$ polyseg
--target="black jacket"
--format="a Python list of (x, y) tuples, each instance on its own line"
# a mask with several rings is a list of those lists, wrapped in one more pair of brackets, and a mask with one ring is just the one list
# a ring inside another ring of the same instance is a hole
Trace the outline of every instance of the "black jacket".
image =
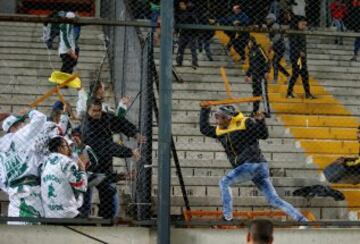
[(251, 48), (249, 52), (249, 68), (246, 74), (248, 76), (262, 76), (266, 73), (270, 71), (270, 63), (267, 56), (266, 56), (265, 52), (260, 46), (256, 45)]
[[(178, 10), (175, 15), (175, 18), (176, 24), (198, 24), (198, 19), (194, 11), (190, 10), (184, 10), (186, 11)], [(196, 31), (189, 29), (177, 29), (176, 33), (177, 32), (181, 35), (194, 35), (192, 34)]]
[(304, 35), (289, 35), (290, 54), (290, 56), (291, 60), (296, 61), (297, 61), (300, 56), (300, 52), (303, 52), (306, 56), (306, 36)]
[(268, 130), (264, 120), (263, 121), (259, 121), (251, 118), (247, 118), (245, 122), (246, 128), (245, 130), (238, 130), (225, 134), (218, 136), (216, 132), (216, 127), (210, 125), (209, 120), (210, 109), (202, 108), (200, 114), (200, 130), (203, 135), (210, 137), (215, 138), (219, 140), (223, 146), (226, 154), (231, 164), (234, 168), (246, 162), (267, 162), (263, 155), (261, 151), (259, 143), (259, 139), (267, 139), (269, 134), (268, 135)]
[(112, 157), (116, 157), (127, 158), (133, 155), (131, 149), (113, 142), (113, 133), (122, 133), (129, 137), (134, 137), (138, 132), (135, 126), (125, 118), (119, 118), (111, 114), (105, 113), (103, 112), (102, 116), (100, 120), (96, 120), (89, 117), (84, 120), (82, 127), (82, 134), (84, 143), (92, 148), (98, 158), (99, 162), (98, 167), (92, 171), (99, 173), (109, 173), (113, 171)]

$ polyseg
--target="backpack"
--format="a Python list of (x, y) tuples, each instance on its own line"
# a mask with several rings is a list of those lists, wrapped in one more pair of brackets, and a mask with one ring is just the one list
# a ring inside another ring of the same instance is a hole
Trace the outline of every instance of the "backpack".
[(293, 192), (293, 196), (300, 196), (305, 198), (310, 199), (316, 196), (321, 197), (330, 197), (334, 198), (335, 201), (341, 201), (345, 200), (345, 197), (343, 193), (330, 187), (321, 185), (314, 185), (312, 186), (308, 186), (298, 189)]

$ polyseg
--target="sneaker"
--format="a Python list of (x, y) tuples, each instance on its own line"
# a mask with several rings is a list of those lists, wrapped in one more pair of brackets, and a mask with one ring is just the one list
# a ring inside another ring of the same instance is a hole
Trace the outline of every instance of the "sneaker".
[(296, 98), (294, 94), (293, 93), (293, 92), (288, 93), (290, 92), (288, 92), (286, 96), (286, 98)]
[(357, 57), (355, 56), (354, 56), (349, 60), (352, 61), (357, 61)]
[(211, 55), (208, 55), (207, 57), (209, 61), (214, 61)]
[(195, 69), (199, 68), (198, 62), (197, 61), (193, 61), (192, 64), (192, 68)]
[(310, 93), (309, 93), (305, 95), (305, 99), (315, 99), (317, 98)]

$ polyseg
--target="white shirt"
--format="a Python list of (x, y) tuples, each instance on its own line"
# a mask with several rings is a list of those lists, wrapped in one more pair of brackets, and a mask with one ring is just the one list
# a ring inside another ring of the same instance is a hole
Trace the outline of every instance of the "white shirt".
[(77, 163), (69, 157), (58, 153), (51, 153), (43, 166), (43, 170), (41, 176), (41, 193), (45, 215), (48, 218), (75, 218), (79, 213), (78, 209), (83, 205), (83, 195), (87, 189), (87, 177), (84, 171), (79, 170)]

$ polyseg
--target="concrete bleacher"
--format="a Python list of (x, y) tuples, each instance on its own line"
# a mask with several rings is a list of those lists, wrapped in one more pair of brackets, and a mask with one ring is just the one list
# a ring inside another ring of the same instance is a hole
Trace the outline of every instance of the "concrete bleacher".
[[(320, 184), (319, 170), (340, 155), (355, 155), (354, 146), (358, 146), (356, 139), (356, 127), (359, 122), (360, 111), (359, 107), (360, 85), (358, 84), (360, 71), (358, 62), (350, 62), (352, 46), (352, 40), (346, 40), (343, 46), (334, 45), (332, 39), (319, 37), (313, 38), (308, 37), (308, 59), (310, 75), (316, 78), (318, 82), (311, 80), (313, 92), (319, 99), (312, 101), (305, 101), (301, 98), (290, 100), (284, 99), (287, 86), (284, 79), (277, 84), (269, 84), (270, 98), (275, 114), (268, 122), (270, 136), (268, 140), (261, 142), (262, 149), (270, 164), (274, 185), (281, 196), (301, 209), (309, 209), (320, 219), (340, 219), (347, 218), (348, 207), (355, 204), (348, 201), (336, 202), (332, 199), (316, 198), (310, 201), (292, 196), (294, 190), (304, 186)], [(200, 55), (199, 69), (195, 70), (191, 68), (191, 56), (189, 50), (186, 50), (184, 66), (175, 69), (186, 82), (182, 84), (173, 82), (173, 133), (184, 176), (184, 180), (192, 208), (208, 210), (221, 209), (218, 184), (220, 178), (230, 167), (222, 148), (215, 140), (201, 136), (199, 129), (199, 100), (225, 99), (226, 95), (219, 68), (224, 66), (231, 84), (234, 97), (251, 97), (252, 90), (251, 85), (245, 82), (244, 76), (247, 65), (241, 66), (226, 55), (218, 40), (214, 40), (212, 47), (214, 62), (205, 61)], [(233, 186), (234, 208), (240, 210), (270, 209), (257, 189), (250, 183)], [(175, 169), (173, 167), (172, 200), (174, 213), (180, 213), (184, 205)], [(248, 113), (252, 110), (252, 104), (242, 104), (237, 107), (243, 112)], [(300, 80), (295, 87), (295, 92), (303, 96)], [(157, 182), (154, 178), (153, 192), (157, 193)], [(155, 48), (155, 57), (159, 59), (159, 49)], [(347, 187), (338, 188), (346, 193)], [(358, 190), (351, 186), (351, 191)], [(154, 151), (158, 147), (155, 142)], [(156, 127), (153, 132), (158, 133)]]
[[(313, 211), (317, 218), (330, 219), (347, 219), (348, 201), (337, 202), (327, 198), (316, 198), (309, 200), (292, 196), (293, 191), (303, 186), (321, 183), (318, 168), (322, 167), (335, 157), (342, 155), (342, 150), (332, 153), (317, 150), (315, 141), (330, 142), (329, 148), (336, 148), (339, 144), (346, 151), (344, 145), (354, 145), (355, 125), (359, 123), (360, 109), (359, 103), (360, 89), (360, 62), (350, 62), (352, 46), (352, 40), (345, 40), (344, 46), (335, 46), (326, 37), (308, 38), (308, 59), (310, 74), (318, 80), (314, 87), (314, 94), (321, 96), (321, 100), (310, 103), (311, 111), (304, 110), (302, 98), (289, 101), (284, 99), (286, 83), (270, 84), (271, 99), (275, 109), (275, 115), (267, 121), (270, 133), (270, 139), (261, 142), (262, 149), (270, 164), (273, 183), (280, 195), (297, 207)], [(181, 84), (173, 82), (173, 133), (191, 206), (194, 209), (221, 210), (221, 205), (217, 181), (231, 168), (221, 147), (215, 140), (201, 136), (199, 129), (199, 100), (224, 99), (226, 95), (219, 68), (225, 66), (234, 97), (247, 97), (252, 95), (251, 84), (244, 81), (244, 68), (227, 56), (217, 39), (212, 46), (214, 62), (205, 61), (201, 56), (199, 62), (200, 68), (195, 70), (190, 67), (190, 55), (187, 49), (183, 66), (175, 69), (186, 82)], [(42, 26), (38, 24), (26, 24), (0, 23), (1, 30), (0, 45), (0, 108), (2, 112), (16, 112), (54, 86), (47, 81), (51, 71), (48, 54), (40, 39)], [(85, 26), (82, 30), (80, 42), (81, 50), (78, 69), (85, 86), (94, 78), (103, 54), (103, 44), (96, 36), (102, 33), (100, 27)], [(261, 210), (270, 208), (258, 190), (250, 183), (245, 183), (233, 187), (235, 210)], [(174, 166), (172, 162), (172, 214), (181, 214), (184, 205)], [(157, 178), (157, 129), (155, 125), (153, 151), (154, 161), (152, 193), (156, 203), (158, 185)], [(75, 104), (77, 94), (75, 90), (68, 89), (62, 91), (68, 101)], [(54, 96), (38, 108), (45, 112), (49, 112), (50, 107), (57, 98)], [(56, 49), (51, 54), (52, 63), (56, 69), (61, 65)], [(105, 64), (102, 75), (106, 83), (110, 81), (109, 65)], [(252, 104), (242, 104), (238, 108), (247, 115), (252, 109)], [(124, 170), (124, 161), (116, 160), (115, 165), (118, 170)], [(310, 152), (305, 148), (307, 141), (315, 145), (314, 151)], [(129, 192), (129, 182), (119, 184), (124, 192)], [(155, 58), (158, 65), (159, 48), (155, 48)], [(295, 88), (301, 94), (302, 87), (300, 81)], [(352, 194), (357, 188), (342, 188)], [(346, 115), (342, 106), (350, 112)], [(330, 112), (322, 107), (333, 108)], [(352, 151), (346, 154), (353, 155)]]

